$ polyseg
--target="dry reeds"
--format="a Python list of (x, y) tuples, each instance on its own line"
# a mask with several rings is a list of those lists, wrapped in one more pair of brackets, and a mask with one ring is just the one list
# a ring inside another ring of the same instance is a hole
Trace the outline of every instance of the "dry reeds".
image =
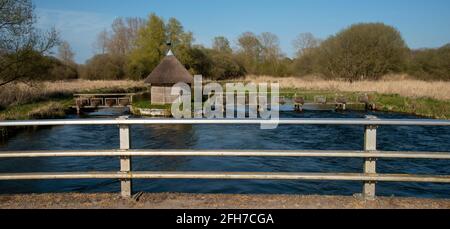
[(355, 81), (353, 82), (341, 80), (325, 80), (318, 77), (311, 76), (305, 77), (283, 77), (285, 78), (266, 76), (249, 76), (244, 79), (247, 81), (258, 83), (279, 82), (281, 88), (292, 88), (308, 90), (323, 90), (330, 91), (353, 92), (376, 92), (382, 94), (398, 94), (405, 97), (415, 98), (426, 97), (442, 100), (450, 100), (450, 82), (442, 81), (424, 81), (412, 79), (406, 75), (388, 75), (377, 81)]
[(0, 88), (0, 106), (6, 107), (12, 105), (23, 104), (46, 99), (52, 97), (56, 97), (59, 95), (69, 95), (75, 93), (84, 92), (92, 90), (114, 88), (127, 89), (137, 87), (141, 87), (145, 84), (141, 82), (133, 81), (114, 81), (98, 80), (94, 81), (86, 80), (76, 80), (72, 81), (41, 82), (29, 84), (19, 83), (11, 84), (1, 87)]

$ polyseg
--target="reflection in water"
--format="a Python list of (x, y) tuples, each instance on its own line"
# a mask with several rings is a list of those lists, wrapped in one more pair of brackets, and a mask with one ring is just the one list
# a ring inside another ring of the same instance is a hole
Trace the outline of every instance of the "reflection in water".
[[(281, 126), (275, 130), (262, 130), (256, 125), (163, 125), (143, 126), (137, 125), (131, 127), (132, 139), (132, 148), (139, 149), (274, 149), (295, 150), (307, 149), (326, 150), (362, 150), (363, 142), (363, 126)], [(133, 162), (133, 171), (218, 171), (291, 172), (362, 172), (362, 159), (326, 158), (275, 158), (253, 157), (242, 158), (234, 157), (134, 157)], [(361, 184), (357, 182), (264, 181), (258, 180), (243, 181), (201, 180), (135, 180), (134, 185), (135, 191), (158, 192), (232, 193), (283, 193), (345, 195), (350, 195), (361, 191)], [(114, 126), (60, 126), (23, 132), (10, 139), (6, 144), (0, 147), (0, 151), (13, 150), (114, 149), (118, 148), (118, 128)], [(387, 126), (378, 128), (378, 146), (379, 150), (437, 151), (450, 152), (450, 127), (407, 127)], [(26, 159), (0, 159), (0, 172), (114, 171), (120, 168), (118, 158), (44, 158)], [(115, 180), (75, 180), (67, 181), (20, 181), (0, 182), (0, 193), (61, 192), (118, 192), (120, 183)], [(449, 160), (380, 160), (376, 169), (382, 173), (450, 174)], [(379, 195), (391, 195), (427, 197), (450, 197), (450, 184), (398, 183), (381, 183), (376, 187)], [(302, 113), (282, 112), (281, 118), (363, 118), (366, 113), (348, 112), (308, 112)], [(372, 113), (381, 118), (416, 118), (418, 117), (396, 114)]]

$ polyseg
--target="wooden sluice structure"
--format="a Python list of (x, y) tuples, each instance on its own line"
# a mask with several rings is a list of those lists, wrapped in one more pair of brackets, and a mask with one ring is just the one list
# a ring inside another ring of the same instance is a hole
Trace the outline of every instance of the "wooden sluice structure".
[[(313, 101), (306, 101), (305, 98), (301, 97), (294, 96), (292, 99), (292, 103), (294, 104), (294, 110), (301, 113), (304, 109), (315, 110), (333, 110), (337, 111), (354, 110), (375, 110), (376, 108), (375, 103), (371, 102), (366, 94), (360, 97), (355, 101), (349, 101), (349, 99), (343, 96), (338, 96), (331, 99), (324, 96), (315, 96)], [(286, 100), (283, 96), (280, 100), (285, 102), (286, 104)]]
[(117, 108), (130, 107), (133, 101), (133, 96), (136, 94), (128, 93), (118, 93), (114, 94), (74, 94), (75, 104), (74, 108), (77, 110), (77, 114), (80, 114), (82, 109), (90, 109), (113, 108)]
[[(354, 101), (342, 96), (338, 96), (333, 98), (328, 98), (324, 96), (315, 96), (313, 100), (307, 100), (303, 97), (294, 96), (293, 98), (287, 98), (286, 96), (278, 95), (278, 102), (280, 106), (293, 106), (293, 110), (299, 112), (306, 110), (327, 110), (331, 111), (360, 110), (375, 110), (376, 108), (375, 103), (369, 100), (368, 95), (361, 96)], [(250, 102), (249, 96), (239, 96), (235, 95), (234, 98), (236, 104), (245, 105), (253, 105), (258, 106), (257, 101)], [(270, 107), (271, 104), (271, 100), (268, 96), (267, 103)], [(227, 96), (223, 95), (223, 102), (227, 101)]]

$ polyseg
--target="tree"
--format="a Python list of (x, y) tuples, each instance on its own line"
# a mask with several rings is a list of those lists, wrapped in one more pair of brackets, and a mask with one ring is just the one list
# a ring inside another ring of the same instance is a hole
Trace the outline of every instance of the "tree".
[(111, 26), (111, 30), (109, 33), (106, 29), (99, 33), (96, 41), (93, 46), (97, 54), (104, 54), (106, 53), (123, 56), (129, 55), (132, 50), (136, 48), (136, 41), (140, 30), (146, 23), (144, 19), (136, 17), (137, 18), (123, 18), (119, 17), (114, 20)]
[(99, 54), (104, 54), (107, 52), (109, 39), (109, 35), (107, 30), (105, 29), (98, 34), (97, 39), (93, 45), (94, 51), (94, 53)]
[(77, 64), (73, 63), (66, 63), (56, 58), (52, 57), (45, 57), (48, 58), (50, 63), (51, 63), (51, 68), (47, 74), (46, 80), (64, 80), (77, 79), (79, 75), (78, 69), (79, 67)]
[(239, 53), (238, 51), (239, 58), (243, 65), (249, 73), (254, 74), (259, 74), (259, 65), (261, 61), (261, 57), (262, 47), (260, 42), (257, 36), (253, 33), (249, 32), (246, 32), (238, 37)]
[(51, 70), (49, 79), (53, 80), (57, 80), (72, 79), (78, 78), (78, 66), (75, 62), (74, 58), (75, 54), (72, 50), (69, 43), (66, 41), (62, 41), (58, 47), (58, 49), (57, 58), (60, 60), (54, 60), (53, 62), (53, 66)]
[(75, 62), (74, 59), (75, 54), (72, 50), (69, 43), (67, 41), (63, 41), (58, 47), (58, 55), (57, 53), (58, 58), (66, 64), (71, 64)]
[(231, 48), (229, 40), (225, 37), (221, 36), (218, 36), (213, 39), (212, 49), (222, 53), (232, 53), (232, 48)]
[(279, 39), (275, 34), (268, 32), (263, 32), (259, 37), (259, 41), (261, 45), (262, 49), (262, 54), (263, 58), (269, 59), (278, 58), (281, 54), (280, 44)]
[(108, 40), (107, 45), (108, 52), (112, 54), (121, 55), (126, 55), (128, 51), (127, 30), (123, 18), (117, 18), (113, 21), (112, 26), (112, 34)]
[(281, 76), (286, 74), (287, 70), (286, 61), (282, 61), (284, 57), (281, 51), (279, 39), (275, 34), (268, 32), (263, 33), (258, 36), (250, 32), (244, 32), (238, 39), (238, 43), (239, 49), (236, 58), (241, 66), (244, 66), (245, 72), (258, 75), (261, 74)]
[(268, 32), (263, 32), (259, 37), (259, 41), (261, 45), (261, 57), (262, 65), (260, 71), (261, 74), (270, 75), (280, 75), (280, 61), (283, 55), (282, 54), (280, 46), (279, 39), (275, 34)]
[(130, 17), (132, 18), (127, 18), (125, 19), (127, 27), (127, 53), (125, 54), (129, 55), (132, 50), (136, 48), (136, 41), (139, 35), (139, 32), (145, 25), (147, 23), (145, 19), (137, 17)]
[(322, 42), (321, 40), (317, 38), (311, 33), (307, 32), (308, 33), (300, 33), (293, 42), (293, 46), (296, 51), (296, 58), (293, 62), (293, 67), (294, 74), (302, 76), (305, 75), (312, 74), (316, 71), (318, 58), (318, 50), (317, 50)]
[(182, 25), (178, 20), (174, 18), (170, 18), (166, 26), (166, 30), (167, 38), (171, 45), (175, 47), (180, 46), (191, 46), (192, 43), (194, 39), (193, 38), (193, 34), (190, 32), (186, 32), (184, 31), (184, 27)]
[(92, 58), (87, 61), (81, 72), (80, 77), (85, 79), (96, 80), (119, 80), (124, 78), (125, 74), (124, 70), (124, 66), (126, 62), (125, 58), (121, 57), (117, 55), (107, 54), (98, 54)]
[(137, 45), (130, 54), (127, 68), (130, 75), (135, 79), (140, 79), (147, 76), (159, 63), (168, 50), (167, 42), (170, 42), (172, 50), (177, 56), (187, 67), (196, 65), (196, 60), (191, 56), (194, 54), (198, 54), (196, 50), (192, 50), (193, 34), (190, 32), (186, 32), (180, 22), (174, 18), (170, 18), (166, 25), (163, 19), (152, 13), (146, 25), (142, 27), (135, 43)]
[(141, 79), (146, 76), (157, 66), (161, 59), (164, 55), (167, 49), (166, 44), (166, 40), (165, 25), (163, 20), (155, 14), (151, 14), (148, 21), (144, 27), (139, 30), (139, 34), (136, 43), (136, 48), (130, 53), (127, 66), (127, 70), (132, 78), (137, 79)]
[(366, 24), (355, 24), (324, 41), (318, 49), (317, 60), (317, 67), (319, 72), (328, 77), (358, 80), (367, 79), (375, 80), (388, 73), (395, 73), (405, 70), (408, 49), (399, 31), (392, 27), (381, 23), (368, 23)]
[(410, 61), (408, 68), (409, 73), (417, 78), (424, 80), (450, 80), (450, 43), (437, 49), (425, 49), (412, 51)]
[(49, 53), (54, 46), (58, 44), (58, 36), (54, 29), (48, 32), (44, 32), (38, 31), (35, 27), (35, 21), (34, 8), (31, 0), (0, 0), (0, 87), (15, 81), (28, 81), (44, 76), (36, 73), (43, 69), (32, 69), (38, 67), (34, 62), (38, 57)]
[(199, 74), (202, 75), (206, 77), (210, 76), (211, 72), (212, 62), (211, 58), (208, 56), (205, 48), (201, 46), (194, 46), (188, 50), (188, 55), (189, 59), (184, 63), (189, 71), (192, 72), (190, 73), (195, 75)]
[(320, 70), (318, 62), (319, 60), (319, 51), (317, 47), (316, 48), (312, 48), (307, 51), (302, 53), (295, 60), (294, 58), (292, 69), (293, 67), (293, 74), (295, 75), (302, 76), (316, 73), (320, 73)]
[(219, 80), (224, 80), (237, 78), (245, 75), (245, 68), (236, 61), (232, 53), (225, 52), (221, 52), (212, 48), (211, 50), (207, 50), (207, 54), (211, 62), (211, 67), (208, 75), (210, 79)]
[(309, 33), (300, 33), (297, 37), (293, 42), (293, 45), (296, 51), (297, 57), (301, 57), (304, 54), (313, 49), (318, 47), (322, 41), (314, 36), (313, 34), (308, 32)]
[(108, 53), (116, 55), (127, 56), (135, 47), (135, 42), (138, 36), (139, 31), (145, 24), (145, 20), (138, 18), (118, 18), (113, 21), (112, 27), (112, 32), (106, 40), (106, 46)]
[(170, 18), (166, 26), (166, 32), (167, 42), (169, 42), (171, 46), (172, 51), (174, 52), (178, 59), (188, 67), (191, 65), (194, 65), (192, 56), (189, 56), (196, 52), (192, 50), (192, 44), (194, 40), (192, 32), (185, 32), (184, 28), (178, 20), (174, 18)]

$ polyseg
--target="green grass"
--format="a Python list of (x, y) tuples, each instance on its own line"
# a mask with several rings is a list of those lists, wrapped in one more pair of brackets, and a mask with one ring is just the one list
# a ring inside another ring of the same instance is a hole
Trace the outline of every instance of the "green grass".
[[(0, 111), (0, 120), (21, 120), (34, 119), (57, 118), (62, 118), (66, 116), (66, 111), (73, 103), (72, 99), (57, 99), (49, 101), (42, 102), (38, 102), (30, 104), (19, 105), (8, 108)], [(16, 132), (22, 128), (14, 127), (8, 128), (4, 127), (0, 127), (0, 139), (5, 140), (7, 137)]]
[(0, 112), (0, 120), (23, 120), (33, 118), (43, 118), (58, 117), (62, 117), (65, 115), (64, 110), (68, 109), (73, 103), (72, 99), (55, 99), (53, 100), (45, 101), (28, 104), (13, 106), (1, 111)]
[[(37, 99), (30, 103), (16, 105), (0, 109), (0, 120), (21, 120), (33, 118), (40, 118), (63, 117), (65, 113), (60, 110), (66, 110), (75, 104), (71, 93), (55, 93), (46, 97), (48, 98)], [(91, 90), (80, 91), (79, 94), (88, 93), (136, 93), (146, 91), (148, 87), (134, 87), (132, 88), (110, 88)]]
[(442, 119), (450, 119), (450, 101), (446, 101), (429, 98), (410, 98), (404, 97), (394, 94), (375, 94), (374, 102), (376, 103), (377, 109), (381, 111), (392, 112), (397, 112), (413, 114), (426, 117)]
[(150, 103), (152, 102), (148, 99), (135, 99), (135, 101), (133, 101), (133, 107), (145, 109), (171, 109), (171, 104), (161, 105), (155, 105)]
[[(66, 116), (66, 112), (70, 107), (74, 105), (74, 100), (71, 93), (56, 93), (49, 95), (45, 98), (40, 98), (28, 103), (24, 104), (20, 104), (12, 106), (6, 107), (2, 107), (0, 110), (0, 120), (21, 120), (34, 119), (57, 118), (62, 118)], [(132, 88), (111, 88), (91, 90), (80, 91), (79, 94), (88, 93), (136, 93), (146, 91), (148, 87), (134, 87)], [(6, 128), (0, 128), (0, 137), (6, 137), (11, 130), (9, 130)]]
[[(421, 116), (440, 119), (450, 119), (450, 100), (439, 100), (425, 97), (421, 98), (411, 98), (405, 97), (395, 94), (384, 94), (370, 93), (371, 101), (376, 104), (377, 110), (387, 112), (391, 112), (406, 113)], [(301, 97), (304, 97), (308, 101), (313, 101), (315, 96), (324, 96), (328, 99), (332, 99), (338, 96), (346, 97), (351, 102), (357, 102), (359, 97), (364, 93), (354, 92), (347, 92), (325, 91), (305, 90), (291, 89), (282, 89), (279, 95), (291, 98), (296, 94)]]

